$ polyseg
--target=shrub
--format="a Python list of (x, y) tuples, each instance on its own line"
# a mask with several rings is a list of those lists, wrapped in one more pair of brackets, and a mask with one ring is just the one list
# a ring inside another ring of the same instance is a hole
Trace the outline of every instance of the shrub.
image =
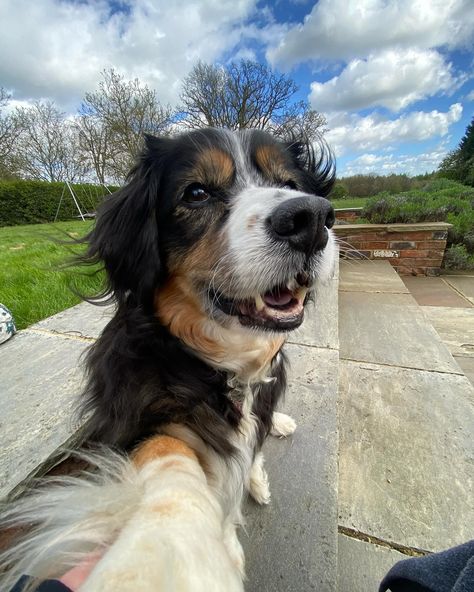
[(474, 270), (474, 255), (469, 254), (465, 246), (460, 244), (454, 244), (446, 249), (443, 262), (443, 266), (447, 269), (458, 270)]
[[(70, 194), (64, 183), (50, 183), (41, 181), (23, 180), (5, 180), (0, 182), (0, 226), (9, 226), (49, 222), (54, 220), (63, 192), (63, 197), (57, 220), (69, 220), (77, 218), (79, 214)], [(73, 184), (72, 188), (82, 207), (88, 211), (94, 211), (107, 193), (105, 188), (89, 184)], [(116, 187), (109, 187), (109, 191), (114, 191)]]
[(329, 196), (329, 199), (333, 200), (337, 200), (347, 198), (349, 193), (347, 188), (344, 184), (340, 182), (336, 182)]

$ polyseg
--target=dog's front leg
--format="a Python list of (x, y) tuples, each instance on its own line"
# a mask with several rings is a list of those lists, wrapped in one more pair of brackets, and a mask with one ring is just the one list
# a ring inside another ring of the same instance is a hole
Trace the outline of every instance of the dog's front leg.
[(249, 481), (249, 493), (256, 502), (260, 504), (268, 504), (270, 501), (271, 493), (270, 493), (268, 477), (267, 473), (263, 466), (264, 460), (263, 454), (260, 451), (255, 457), (254, 461), (250, 470)]

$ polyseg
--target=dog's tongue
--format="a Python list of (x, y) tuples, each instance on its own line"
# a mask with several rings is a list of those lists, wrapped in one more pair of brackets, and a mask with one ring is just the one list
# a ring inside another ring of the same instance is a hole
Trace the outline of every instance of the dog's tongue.
[(263, 296), (263, 301), (269, 306), (285, 306), (289, 304), (294, 297), (291, 291), (286, 288), (282, 287), (277, 289), (273, 291), (266, 292)]

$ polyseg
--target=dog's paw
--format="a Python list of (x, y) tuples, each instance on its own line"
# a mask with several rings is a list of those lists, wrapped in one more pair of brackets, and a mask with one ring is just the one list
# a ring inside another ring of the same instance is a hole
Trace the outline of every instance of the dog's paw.
[(294, 433), (296, 429), (297, 425), (293, 418), (285, 414), (278, 412), (274, 412), (272, 418), (272, 427), (270, 431), (271, 435), (279, 437), (286, 437)]
[(268, 504), (270, 501), (271, 495), (269, 487), (269, 482), (267, 473), (263, 467), (264, 458), (261, 452), (256, 455), (256, 456), (250, 471), (249, 490), (251, 496), (256, 502), (262, 505)]

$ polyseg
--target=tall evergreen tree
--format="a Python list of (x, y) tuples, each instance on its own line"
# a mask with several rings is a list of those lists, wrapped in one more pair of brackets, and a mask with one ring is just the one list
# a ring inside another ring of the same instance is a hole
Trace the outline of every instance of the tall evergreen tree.
[(438, 170), (440, 175), (470, 185), (474, 186), (474, 116), (466, 130), (465, 134), (459, 144), (457, 149), (448, 153), (441, 163)]

